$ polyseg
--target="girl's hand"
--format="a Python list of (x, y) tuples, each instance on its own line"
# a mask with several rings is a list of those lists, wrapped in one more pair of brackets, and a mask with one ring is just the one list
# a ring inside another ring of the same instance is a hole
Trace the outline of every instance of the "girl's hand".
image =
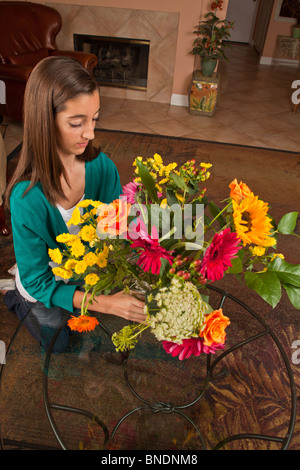
[(106, 296), (100, 296), (95, 299), (97, 303), (93, 305), (97, 305), (97, 310), (102, 311), (100, 312), (118, 316), (127, 320), (142, 323), (146, 321), (146, 316), (144, 312), (144, 301), (138, 299), (131, 295), (123, 293), (125, 292), (123, 291), (114, 294)]

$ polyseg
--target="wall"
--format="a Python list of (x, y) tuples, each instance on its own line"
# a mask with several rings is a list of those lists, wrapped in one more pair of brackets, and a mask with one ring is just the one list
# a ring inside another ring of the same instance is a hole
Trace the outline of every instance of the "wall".
[[(194, 27), (198, 22), (201, 16), (208, 12), (211, 4), (211, 0), (150, 0), (112, 0), (88, 0), (86, 3), (81, 0), (63, 0), (62, 4), (73, 4), (77, 5), (84, 4), (115, 8), (125, 8), (147, 10), (177, 12), (180, 14), (176, 55), (175, 60), (174, 77), (172, 91), (172, 104), (185, 105), (185, 101), (188, 93), (188, 88), (194, 68), (195, 57), (188, 53), (191, 49), (194, 37), (193, 33)], [(220, 13), (220, 18), (225, 18), (227, 9), (228, 0), (224, 0), (223, 10)], [(58, 1), (47, 0), (47, 3), (59, 3)], [(46, 3), (45, 1), (35, 0), (38, 3)]]

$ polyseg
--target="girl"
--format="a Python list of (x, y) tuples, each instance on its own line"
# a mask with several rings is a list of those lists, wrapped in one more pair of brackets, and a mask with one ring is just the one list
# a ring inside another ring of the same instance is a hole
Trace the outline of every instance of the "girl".
[[(87, 70), (77, 61), (64, 57), (50, 57), (39, 62), (31, 74), (26, 87), (24, 102), (24, 134), (22, 150), (16, 170), (8, 186), (6, 196), (10, 203), (14, 247), (18, 270), (16, 276), (16, 290), (7, 292), (7, 303), (14, 304), (20, 320), (30, 308), (26, 325), (45, 350), (49, 346), (52, 336), (65, 319), (80, 308), (84, 293), (73, 283), (56, 280), (49, 265), (48, 249), (57, 248), (56, 236), (76, 228), (72, 226), (68, 229), (66, 225), (77, 203), (83, 199), (92, 199), (108, 203), (119, 197), (122, 191), (118, 173), (114, 164), (105, 154), (101, 153), (95, 157), (91, 141), (94, 137), (94, 128), (99, 115), (100, 101), (98, 85)], [(140, 322), (146, 321), (143, 310), (144, 302), (121, 292), (110, 296), (99, 296), (90, 308), (96, 312), (116, 315), (125, 319)], [(67, 347), (70, 332), (65, 326), (57, 340), (53, 352), (61, 352)]]

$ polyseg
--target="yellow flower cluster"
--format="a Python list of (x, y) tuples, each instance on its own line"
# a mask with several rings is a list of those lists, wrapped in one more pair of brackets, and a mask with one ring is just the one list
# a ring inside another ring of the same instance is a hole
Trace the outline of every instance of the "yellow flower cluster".
[[(145, 164), (149, 170), (150, 175), (151, 175), (156, 183), (156, 187), (158, 191), (162, 191), (161, 185), (167, 184), (169, 181), (169, 176), (171, 171), (174, 171), (178, 164), (173, 163), (166, 165), (163, 164), (162, 157), (156, 152), (153, 157), (149, 158), (144, 161), (142, 157), (137, 157), (137, 159)], [(137, 165), (135, 160), (133, 164), (135, 168), (135, 173), (138, 174), (138, 170)], [(139, 177), (135, 178), (135, 182), (139, 183), (141, 181)]]
[[(102, 204), (99, 201), (85, 200), (79, 203), (74, 210), (68, 225), (75, 225), (84, 224), (77, 235), (66, 233), (61, 234), (56, 237), (57, 242), (65, 245), (66, 249), (62, 251), (58, 248), (48, 250), (49, 258), (59, 266), (51, 268), (54, 274), (64, 279), (70, 279), (77, 275), (87, 273), (84, 279), (86, 284), (93, 287), (99, 280), (99, 276), (94, 272), (89, 272), (91, 268), (96, 270), (107, 267), (107, 260), (110, 248), (104, 245), (103, 249), (96, 249), (93, 251), (88, 250), (85, 243), (86, 241), (92, 247), (96, 239), (96, 222), (97, 208)], [(81, 216), (80, 208), (88, 209), (91, 205), (92, 209), (88, 210)]]

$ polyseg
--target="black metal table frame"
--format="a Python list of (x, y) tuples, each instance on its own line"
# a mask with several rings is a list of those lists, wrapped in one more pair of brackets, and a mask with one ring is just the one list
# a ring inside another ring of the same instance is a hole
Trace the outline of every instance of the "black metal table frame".
[[(105, 423), (91, 412), (85, 410), (58, 404), (50, 403), (48, 392), (48, 375), (51, 356), (54, 345), (59, 334), (65, 323), (58, 329), (52, 340), (46, 355), (44, 366), (43, 385), (43, 395), (45, 408), (48, 420), (61, 449), (68, 450), (66, 445), (59, 431), (51, 410), (57, 410), (84, 415), (95, 422), (102, 428), (104, 436), (103, 447), (104, 449), (110, 439), (114, 438), (118, 429), (122, 422), (136, 412), (143, 410), (147, 410), (153, 413), (176, 413), (188, 421), (195, 429), (199, 437), (201, 444), (203, 450), (207, 450), (206, 444), (201, 432), (193, 421), (186, 414), (184, 410), (196, 404), (204, 395), (213, 376), (214, 369), (224, 357), (249, 343), (269, 334), (279, 351), (287, 371), (290, 388), (291, 409), (287, 432), (284, 437), (279, 437), (275, 436), (251, 433), (238, 434), (230, 436), (220, 441), (212, 450), (218, 450), (233, 441), (246, 439), (259, 440), (274, 442), (281, 444), (280, 450), (287, 450), (290, 443), (296, 420), (296, 405), (297, 401), (295, 384), (293, 375), (289, 361), (285, 351), (282, 345), (274, 333), (260, 316), (244, 303), (232, 295), (214, 286), (207, 286), (212, 290), (222, 295), (218, 308), (222, 308), (226, 299), (230, 299), (239, 305), (247, 311), (264, 327), (263, 331), (246, 339), (227, 349), (212, 361), (211, 354), (207, 354), (206, 375), (202, 389), (196, 398), (191, 402), (179, 405), (159, 401), (152, 403), (144, 399), (135, 391), (130, 383), (128, 376), (127, 365), (129, 357), (129, 353), (119, 353), (119, 360), (113, 362), (121, 365), (124, 369), (124, 378), (127, 385), (131, 392), (142, 404), (125, 414), (118, 422), (110, 435)], [(104, 324), (100, 322), (100, 326), (111, 339), (111, 333)], [(23, 323), (21, 322), (9, 346), (10, 347)], [(4, 448), (4, 442), (0, 434), (0, 440), (1, 448)], [(0, 380), (1, 382), (3, 364), (0, 371)], [(20, 444), (24, 446), (25, 442)]]

